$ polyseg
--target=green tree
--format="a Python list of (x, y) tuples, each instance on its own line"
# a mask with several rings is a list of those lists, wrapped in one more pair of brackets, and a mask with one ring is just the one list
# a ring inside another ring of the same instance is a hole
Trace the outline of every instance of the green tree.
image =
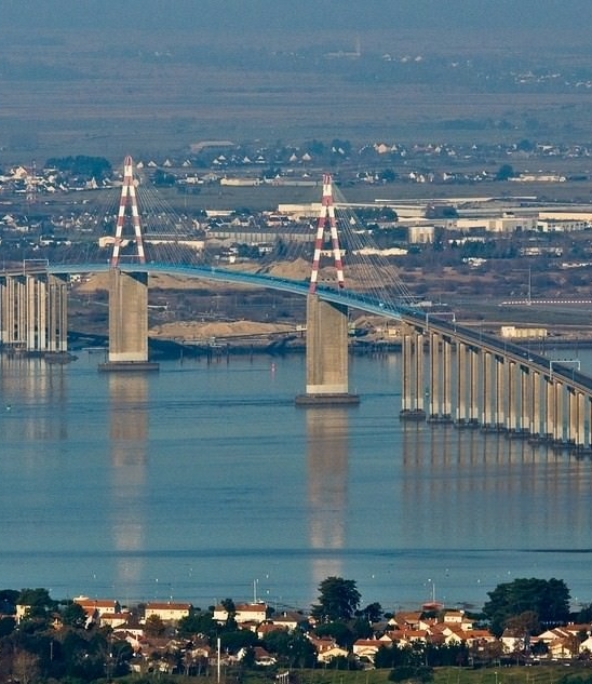
[(11, 617), (0, 618), (0, 638), (1, 638), (10, 634), (13, 632), (16, 626), (16, 622), (15, 618)]
[(220, 602), (222, 607), (223, 607), (227, 614), (226, 622), (225, 627), (232, 629), (236, 629), (236, 623), (235, 619), (236, 613), (236, 606), (232, 598), (226, 598)]
[(49, 617), (50, 611), (54, 609), (57, 604), (51, 598), (47, 589), (41, 588), (31, 589), (22, 589), (17, 599), (17, 604), (27, 606), (26, 614), (25, 616), (27, 621), (29, 620), (33, 621), (38, 620), (45, 621)]
[(525, 637), (528, 635), (539, 634), (541, 630), (538, 613), (534, 611), (526, 611), (524, 612), (509, 618), (504, 622), (504, 628), (508, 630), (515, 635)]
[(145, 626), (145, 631), (148, 636), (157, 637), (162, 636), (165, 631), (165, 626), (161, 618), (157, 615), (151, 615), (146, 619)]
[(183, 636), (188, 636), (194, 634), (200, 634), (209, 635), (215, 632), (218, 626), (216, 622), (214, 621), (212, 612), (206, 611), (193, 611), (191, 614), (183, 618), (179, 621), (178, 628), (179, 634)]
[(255, 633), (249, 630), (233, 630), (220, 633), (221, 646), (224, 651), (228, 651), (235, 654), (242, 648), (249, 648), (254, 646), (258, 641), (257, 636)]
[(111, 176), (112, 172), (112, 168), (110, 162), (106, 159), (102, 157), (95, 157), (83, 155), (78, 155), (59, 158), (51, 158), (46, 161), (46, 168), (54, 168), (65, 173), (84, 177), (89, 179), (93, 177), (98, 180)]
[(338, 645), (344, 648), (350, 648), (355, 639), (354, 634), (347, 624), (341, 621), (333, 621), (335, 622), (326, 623), (321, 625), (314, 630), (318, 637), (330, 637), (334, 638)]
[(383, 612), (381, 604), (377, 602), (374, 602), (369, 604), (361, 610), (359, 612), (359, 616), (365, 619), (370, 623), (375, 623), (380, 621), (383, 616)]
[(519, 578), (511, 582), (499, 584), (493, 591), (488, 593), (489, 600), (484, 606), (483, 611), (485, 615), (491, 622), (491, 631), (498, 636), (502, 633), (508, 619), (529, 611), (536, 613), (541, 623), (555, 623), (567, 620), (569, 616), (570, 593), (563, 580), (552, 579), (548, 580), (533, 578)]
[(499, 181), (506, 181), (516, 176), (516, 174), (513, 168), (510, 164), (504, 164), (500, 166), (497, 172), (495, 179)]
[(83, 608), (79, 604), (69, 601), (63, 608), (61, 612), (61, 618), (64, 624), (71, 627), (80, 628), (84, 628), (86, 621), (86, 614)]
[(314, 647), (302, 632), (298, 631), (291, 633), (282, 630), (278, 630), (269, 633), (264, 637), (263, 642), (265, 649), (278, 657), (278, 661), (284, 666), (292, 668), (311, 668), (316, 666), (316, 653)]
[(5, 589), (7, 590), (0, 590), (0, 613), (7, 614), (14, 614), (16, 605), (20, 592), (13, 590)]
[(311, 612), (314, 618), (322, 622), (327, 622), (346, 621), (352, 618), (360, 603), (361, 595), (357, 589), (355, 580), (348, 580), (340, 577), (332, 576), (322, 581), (319, 586), (319, 603), (313, 606)]

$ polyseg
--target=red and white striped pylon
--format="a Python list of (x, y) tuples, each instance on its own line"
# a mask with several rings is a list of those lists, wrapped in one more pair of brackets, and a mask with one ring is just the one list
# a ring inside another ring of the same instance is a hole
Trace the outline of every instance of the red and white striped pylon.
[(133, 174), (133, 162), (132, 157), (128, 155), (124, 160), (124, 175), (116, 228), (116, 232), (110, 264), (113, 269), (119, 267), (120, 254), (120, 250), (123, 240), (123, 230), (125, 219), (126, 205), (130, 204), (135, 237), (138, 261), (142, 264), (146, 263), (139, 213)]
[(325, 228), (328, 220), (329, 223), (334, 261), (337, 272), (337, 280), (339, 289), (345, 287), (343, 268), (341, 257), (341, 251), (339, 245), (333, 198), (332, 176), (329, 174), (323, 174), (323, 187), (322, 204), (318, 221), (309, 290), (310, 295), (316, 292), (318, 278), (320, 258), (324, 239)]

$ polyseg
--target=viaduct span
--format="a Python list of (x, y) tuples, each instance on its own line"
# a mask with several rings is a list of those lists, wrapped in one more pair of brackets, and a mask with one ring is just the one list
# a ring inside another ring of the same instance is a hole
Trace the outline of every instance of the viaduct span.
[[(22, 269), (0, 272), (0, 342), (3, 348), (36, 353), (67, 353), (67, 274), (109, 271), (109, 358), (103, 370), (144, 370), (158, 367), (148, 361), (147, 334), (147, 301), (148, 273), (160, 272), (282, 290), (307, 297), (307, 365), (306, 392), (295, 400), (300, 404), (354, 404), (360, 399), (348, 389), (348, 309), (353, 308), (402, 322), (402, 419), (453, 423), (459, 427), (474, 427), (588, 452), (592, 447), (592, 379), (566, 363), (558, 362), (424, 311), (379, 300), (345, 289), (329, 176), (324, 177), (322, 210), (319, 219), (311, 279), (308, 283), (264, 275), (235, 272), (203, 266), (181, 266), (146, 262), (131, 176), (131, 160), (126, 158), (124, 185), (111, 263), (50, 266), (38, 263), (24, 263)], [(319, 254), (327, 227), (330, 233), (337, 276), (337, 288), (318, 284)], [(134, 264), (122, 264), (117, 246), (122, 239), (123, 216), (130, 201), (138, 256)]]

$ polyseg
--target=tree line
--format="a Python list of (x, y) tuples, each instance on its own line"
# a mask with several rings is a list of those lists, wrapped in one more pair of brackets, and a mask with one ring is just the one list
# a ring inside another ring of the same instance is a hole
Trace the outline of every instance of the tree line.
[[(49, 681), (92, 682), (105, 678), (122, 677), (129, 673), (133, 652), (129, 643), (112, 638), (112, 629), (91, 624), (81, 606), (70, 600), (54, 601), (46, 589), (0, 590), (0, 682), (17, 682), (24, 684)], [(390, 629), (386, 622), (394, 615), (384, 611), (380, 603), (361, 604), (361, 595), (354, 580), (332, 576), (320, 582), (317, 602), (302, 617), (301, 625), (293, 632), (271, 631), (260, 640), (255, 632), (240, 628), (236, 621), (236, 605), (230, 597), (222, 602), (227, 617), (223, 625), (214, 619), (214, 605), (204, 610), (196, 608), (173, 628), (154, 615), (143, 623), (141, 605), (131, 611), (131, 623), (142, 626), (147, 637), (174, 636), (189, 643), (198, 640), (215, 648), (219, 639), (224, 652), (235, 654), (241, 650), (245, 653), (240, 666), (244, 668), (254, 666), (254, 648), (261, 645), (276, 658), (279, 668), (313, 668), (318, 666), (317, 655), (307, 633), (312, 630), (317, 637), (332, 637), (338, 645), (349, 651), (356, 640), (370, 637), (381, 629)], [(570, 594), (565, 582), (555, 579), (520, 578), (511, 582), (499, 584), (491, 593), (481, 612), (469, 616), (498, 637), (508, 628), (515, 634), (536, 635), (545, 629), (568, 621), (589, 622), (592, 618), (592, 606), (585, 607), (578, 614), (570, 613)], [(440, 666), (468, 666), (472, 661), (472, 655), (466, 644), (440, 645), (416, 643), (404, 648), (381, 648), (376, 655), (375, 667), (390, 669), (392, 681), (412, 679), (425, 681), (431, 677), (432, 668)], [(352, 657), (335, 658), (329, 667), (354, 669), (359, 666)], [(189, 664), (177, 654), (176, 672), (189, 672)], [(28, 606), (24, 615), (17, 625), (16, 605)], [(208, 671), (207, 659), (197, 672), (205, 675)], [(491, 648), (491, 658), (500, 658), (499, 648)], [(424, 615), (435, 617), (434, 611)]]

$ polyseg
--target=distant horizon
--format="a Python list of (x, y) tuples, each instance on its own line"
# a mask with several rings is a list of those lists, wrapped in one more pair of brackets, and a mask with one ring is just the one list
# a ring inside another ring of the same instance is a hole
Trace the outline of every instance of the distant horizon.
[(302, 0), (296, 5), (286, 0), (176, 0), (129, 0), (122, 4), (119, 0), (31, 0), (3, 0), (2, 20), (4, 29), (24, 28), (34, 31), (59, 28), (68, 29), (95, 28), (99, 30), (121, 28), (159, 31), (169, 29), (197, 30), (202, 29), (240, 30), (244, 29), (279, 30), (325, 29), (329, 34), (332, 29), (370, 30), (389, 27), (394, 30), (407, 28), (476, 29), (499, 30), (545, 28), (555, 31), (580, 31), (592, 21), (592, 4), (587, 0), (501, 0), (394, 0), (373, 0), (368, 4), (344, 0)]

